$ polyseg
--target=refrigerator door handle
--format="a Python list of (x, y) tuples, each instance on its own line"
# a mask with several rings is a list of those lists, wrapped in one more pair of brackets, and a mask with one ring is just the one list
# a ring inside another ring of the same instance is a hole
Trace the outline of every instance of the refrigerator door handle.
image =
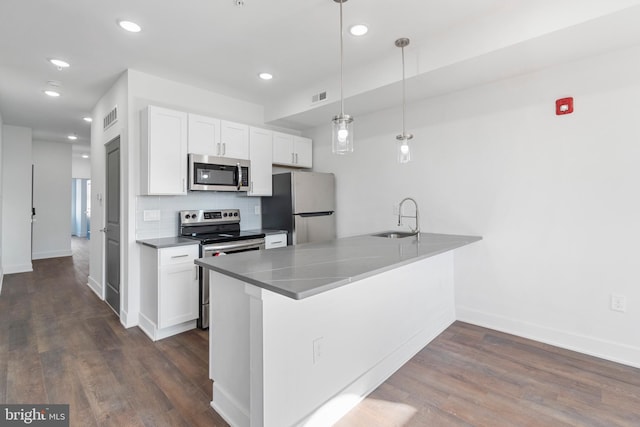
[(296, 214), (302, 217), (309, 217), (324, 216), (331, 215), (335, 212), (331, 211), (325, 211), (321, 212), (305, 213)]

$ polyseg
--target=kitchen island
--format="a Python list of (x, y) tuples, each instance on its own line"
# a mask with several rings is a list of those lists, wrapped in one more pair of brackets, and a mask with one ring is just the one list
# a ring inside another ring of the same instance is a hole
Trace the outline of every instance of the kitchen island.
[(227, 256), (196, 260), (197, 264), (209, 269), (211, 279), (210, 376), (214, 379), (212, 407), (233, 426), (330, 425), (342, 416), (446, 328), (455, 321), (453, 278), (453, 250), (481, 239), (480, 237), (422, 233), (419, 241), (414, 237), (395, 239), (365, 235), (262, 251), (255, 251)]

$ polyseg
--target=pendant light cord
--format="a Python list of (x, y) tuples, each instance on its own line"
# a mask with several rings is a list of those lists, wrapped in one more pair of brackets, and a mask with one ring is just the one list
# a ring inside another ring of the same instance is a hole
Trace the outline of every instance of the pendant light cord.
[(343, 51), (343, 1), (345, 0), (340, 0), (340, 83), (341, 105), (341, 117), (345, 116), (344, 115), (344, 105), (343, 84), (343, 62), (344, 58)]
[(403, 94), (403, 103), (402, 126), (403, 138), (406, 134), (405, 122), (406, 108), (406, 93), (405, 72), (405, 64), (404, 47), (401, 48), (402, 54), (402, 72)]

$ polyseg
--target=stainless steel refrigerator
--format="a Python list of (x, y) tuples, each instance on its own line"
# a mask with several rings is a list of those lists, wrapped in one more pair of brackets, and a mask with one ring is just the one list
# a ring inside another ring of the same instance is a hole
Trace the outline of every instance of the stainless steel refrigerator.
[(272, 196), (262, 198), (262, 228), (267, 229), (287, 230), (288, 234), (288, 245), (311, 242), (331, 240), (336, 237), (335, 212), (335, 176), (331, 173), (326, 173), (295, 171), (279, 174), (274, 174)]

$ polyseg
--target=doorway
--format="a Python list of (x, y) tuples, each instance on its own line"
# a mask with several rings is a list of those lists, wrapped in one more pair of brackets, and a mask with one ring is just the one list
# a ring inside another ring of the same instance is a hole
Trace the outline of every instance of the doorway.
[(72, 191), (71, 224), (72, 236), (81, 237), (89, 239), (90, 237), (90, 220), (91, 198), (91, 179), (76, 178), (72, 178)]
[(105, 280), (106, 284), (105, 289), (105, 299), (119, 317), (120, 313), (120, 137), (118, 136), (109, 142), (106, 146), (106, 190), (105, 227), (103, 230), (105, 233), (105, 251), (106, 263)]

